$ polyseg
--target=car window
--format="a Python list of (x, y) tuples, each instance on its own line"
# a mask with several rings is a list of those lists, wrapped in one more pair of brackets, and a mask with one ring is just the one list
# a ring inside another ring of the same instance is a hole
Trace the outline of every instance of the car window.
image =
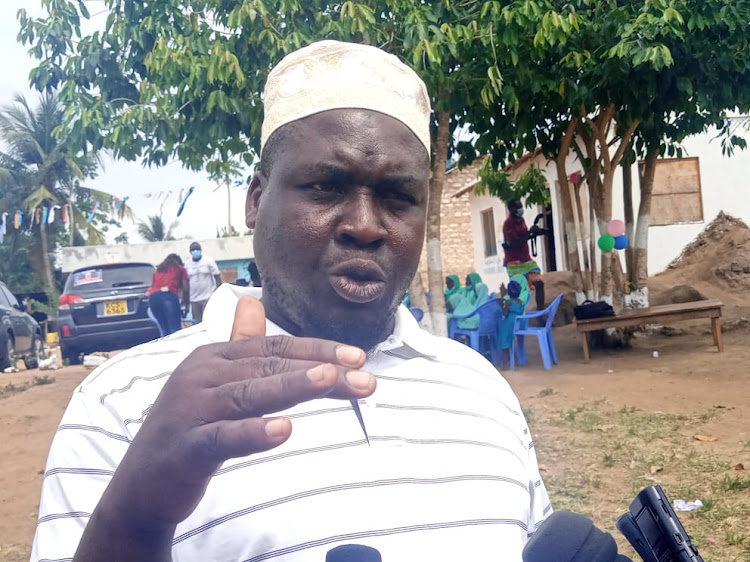
[(7, 298), (2, 290), (5, 287), (1, 286), (0, 287), (0, 306), (6, 307), (10, 307), (10, 303), (8, 302)]
[(18, 301), (14, 295), (10, 291), (7, 287), (2, 287), (3, 291), (4, 294), (5, 292), (5, 298), (9, 300), (10, 306), (18, 306)]
[(76, 271), (70, 275), (66, 284), (65, 293), (79, 293), (89, 291), (145, 286), (151, 286), (154, 267), (149, 265), (135, 265), (110, 268), (105, 267)]
[(4, 286), (3, 285), (0, 289), (11, 307), (16, 307), (18, 306), (18, 302), (14, 295)]

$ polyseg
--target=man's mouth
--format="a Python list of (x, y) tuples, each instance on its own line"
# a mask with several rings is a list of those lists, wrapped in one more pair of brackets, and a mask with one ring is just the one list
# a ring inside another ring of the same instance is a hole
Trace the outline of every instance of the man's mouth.
[(331, 285), (338, 295), (347, 301), (360, 304), (371, 302), (379, 298), (384, 292), (386, 287), (385, 274), (378, 264), (370, 260), (354, 259), (337, 265), (331, 273), (330, 280)]

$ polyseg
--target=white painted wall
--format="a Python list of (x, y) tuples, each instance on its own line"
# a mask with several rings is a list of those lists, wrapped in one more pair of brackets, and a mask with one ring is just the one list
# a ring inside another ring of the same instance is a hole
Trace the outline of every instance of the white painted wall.
[[(750, 150), (737, 151), (730, 157), (722, 155), (720, 139), (713, 140), (717, 133), (713, 131), (688, 138), (684, 144), (685, 156), (699, 157), (699, 163), (704, 216), (703, 223), (679, 225), (651, 227), (649, 233), (649, 272), (653, 274), (664, 270), (670, 262), (678, 256), (686, 245), (695, 239), (698, 235), (722, 210), (750, 224)], [(744, 137), (750, 142), (750, 133), (745, 132)], [(736, 134), (744, 134), (741, 130)]]
[[(170, 253), (175, 253), (179, 255), (186, 261), (189, 256), (189, 245), (196, 240), (179, 240), (136, 244), (69, 247), (61, 248), (61, 269), (65, 273), (84, 267), (89, 267), (95, 265), (112, 263), (145, 262), (157, 265)], [(239, 236), (241, 237), (215, 238), (197, 241), (201, 244), (203, 253), (217, 261), (254, 258), (253, 236)]]

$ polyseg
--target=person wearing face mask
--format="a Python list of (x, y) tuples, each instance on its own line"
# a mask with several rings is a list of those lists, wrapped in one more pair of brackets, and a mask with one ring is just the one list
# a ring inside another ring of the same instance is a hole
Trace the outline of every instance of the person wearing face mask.
[(504, 262), (508, 275), (523, 275), (527, 279), (529, 287), (535, 291), (535, 299), (538, 310), (543, 310), (545, 305), (544, 283), (541, 274), (541, 270), (537, 263), (530, 255), (528, 244), (530, 233), (524, 219), (524, 207), (520, 200), (515, 199), (507, 202), (508, 216), (504, 222), (503, 227), (504, 242), (502, 246), (504, 250)]
[(201, 245), (197, 242), (193, 242), (190, 246), (191, 259), (187, 260), (185, 267), (188, 273), (190, 284), (190, 301), (193, 318), (198, 323), (202, 322), (203, 316), (203, 312), (208, 301), (214, 291), (221, 283), (221, 278), (219, 269), (215, 261), (211, 258), (202, 254), (202, 250)]

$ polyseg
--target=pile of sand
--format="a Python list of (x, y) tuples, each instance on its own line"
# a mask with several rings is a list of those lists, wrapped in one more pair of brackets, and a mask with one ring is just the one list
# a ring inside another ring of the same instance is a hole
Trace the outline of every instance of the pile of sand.
[(682, 285), (699, 281), (720, 287), (725, 290), (740, 291), (750, 291), (750, 228), (742, 221), (720, 211), (716, 219), (693, 241), (686, 247), (678, 258), (671, 263), (666, 271), (659, 275), (669, 278), (673, 285)]

